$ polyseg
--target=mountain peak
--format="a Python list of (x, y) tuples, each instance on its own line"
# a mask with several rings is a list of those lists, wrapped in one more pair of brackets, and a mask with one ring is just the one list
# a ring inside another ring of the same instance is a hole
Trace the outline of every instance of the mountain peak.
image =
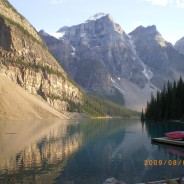
[(103, 17), (107, 16), (109, 14), (101, 13), (97, 13), (93, 16), (90, 16), (88, 20), (86, 21), (94, 21)]
[(145, 39), (154, 41), (152, 40), (154, 40), (162, 47), (167, 47), (167, 43), (162, 36), (158, 31), (155, 25), (153, 25), (145, 27), (141, 26), (138, 27), (130, 33), (128, 34), (131, 36), (132, 36), (136, 37), (140, 39), (140, 38), (145, 40)]
[(135, 29), (135, 30), (130, 33), (130, 34), (134, 32), (135, 31), (139, 32), (139, 31), (143, 32), (141, 31), (148, 32), (153, 32), (151, 33), (155, 32), (153, 33), (158, 32), (156, 26), (154, 25), (149, 26), (145, 27), (141, 25), (139, 26)]
[(145, 27), (141, 25), (142, 26), (139, 26), (134, 30), (130, 33), (128, 34), (134, 36), (138, 35), (140, 36), (142, 35), (143, 37), (143, 35), (147, 37), (148, 38), (155, 38), (157, 41), (158, 36), (160, 41), (160, 39), (164, 40), (163, 39), (161, 35), (158, 31), (155, 25), (153, 25)]
[(155, 30), (156, 31), (157, 30), (156, 25), (150, 25), (152, 26), (147, 26), (146, 29), (151, 30)]

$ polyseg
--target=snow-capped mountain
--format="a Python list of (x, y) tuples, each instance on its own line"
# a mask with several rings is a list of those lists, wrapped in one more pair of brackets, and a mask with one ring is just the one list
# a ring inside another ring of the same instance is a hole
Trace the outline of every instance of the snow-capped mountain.
[(89, 17), (89, 19), (85, 22), (92, 21), (96, 21), (96, 20), (101, 18), (105, 16), (107, 16), (107, 14), (102, 13), (98, 13), (93, 16)]
[[(182, 71), (178, 72), (178, 67), (171, 68), (174, 66), (172, 62), (178, 53), (171, 44), (165, 41), (157, 30), (155, 26), (150, 26), (146, 28), (140, 26), (128, 35), (125, 32), (113, 19), (111, 15), (100, 13), (91, 17), (84, 23), (70, 27), (64, 27), (58, 30), (57, 34), (63, 35), (61, 36), (50, 36), (40, 33), (40, 34), (55, 57), (72, 77), (79, 84), (85, 89), (89, 91), (96, 91), (104, 94), (113, 95), (115, 88), (123, 94), (125, 98), (125, 105), (133, 109), (140, 110), (144, 106), (151, 95), (151, 93), (155, 93), (157, 89), (163, 87), (163, 82), (169, 79), (177, 78)], [(170, 50), (175, 56), (171, 56)], [(163, 70), (165, 65), (166, 71)], [(182, 63), (180, 61), (175, 63)]]

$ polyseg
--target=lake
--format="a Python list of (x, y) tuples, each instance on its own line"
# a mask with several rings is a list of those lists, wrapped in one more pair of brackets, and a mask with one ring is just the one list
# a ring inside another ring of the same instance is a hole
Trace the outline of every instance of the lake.
[[(176, 147), (163, 145), (155, 145), (151, 144), (151, 138), (163, 136), (165, 132), (180, 130), (184, 130), (184, 123), (142, 123), (138, 120), (110, 119), (104, 120), (86, 120), (74, 121), (52, 120), (42, 121), (14, 121), (0, 122), (0, 183), (10, 183), (14, 184), (27, 183), (32, 184), (39, 183), (48, 184), (46, 183), (71, 184), (102, 184), (106, 178), (114, 177), (119, 180), (123, 180), (128, 184), (163, 179), (179, 177), (184, 176), (184, 149)], [(173, 161), (182, 162), (178, 165), (173, 165)], [(171, 161), (164, 165), (165, 161)], [(148, 162), (144, 160), (152, 160)]]

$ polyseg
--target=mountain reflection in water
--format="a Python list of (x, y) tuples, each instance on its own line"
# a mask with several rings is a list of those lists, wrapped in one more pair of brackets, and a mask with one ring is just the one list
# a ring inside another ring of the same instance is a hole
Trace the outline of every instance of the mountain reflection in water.
[[(58, 121), (52, 122), (47, 121), (27, 122), (13, 122), (7, 122), (1, 123), (0, 146), (1, 150), (0, 159), (0, 170), (1, 176), (0, 180), (4, 183), (30, 183), (30, 181), (34, 183), (48, 183), (52, 183), (54, 178), (58, 175), (58, 172), (61, 172), (63, 168), (66, 164), (68, 159), (72, 154), (78, 150), (82, 142), (82, 133), (75, 132), (68, 138), (67, 134), (69, 122), (63, 122)], [(16, 134), (7, 134), (4, 132), (15, 132)]]
[(14, 121), (0, 122), (0, 183), (38, 183), (81, 184), (102, 184), (105, 179), (111, 177), (115, 177), (120, 180), (124, 180), (129, 183), (143, 182), (174, 177), (181, 177), (183, 173), (183, 166), (144, 166), (144, 160), (164, 160), (175, 159), (179, 160), (183, 159), (184, 152), (183, 148), (179, 148), (163, 145), (151, 145), (151, 137), (163, 136), (165, 132), (175, 129), (180, 130), (184, 128), (183, 124), (148, 123), (142, 124), (137, 120), (110, 119), (108, 120), (83, 120), (78, 122), (72, 121), (51, 120), (45, 121)]

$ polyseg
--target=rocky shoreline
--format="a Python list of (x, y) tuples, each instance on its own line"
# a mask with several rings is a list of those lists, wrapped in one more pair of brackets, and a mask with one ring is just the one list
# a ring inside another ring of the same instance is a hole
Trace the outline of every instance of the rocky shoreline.
[[(180, 177), (182, 178), (169, 179), (157, 181), (154, 181), (142, 183), (136, 183), (139, 184), (184, 184), (184, 177)], [(105, 180), (103, 184), (128, 184), (124, 181), (119, 181), (114, 178), (109, 178)]]

